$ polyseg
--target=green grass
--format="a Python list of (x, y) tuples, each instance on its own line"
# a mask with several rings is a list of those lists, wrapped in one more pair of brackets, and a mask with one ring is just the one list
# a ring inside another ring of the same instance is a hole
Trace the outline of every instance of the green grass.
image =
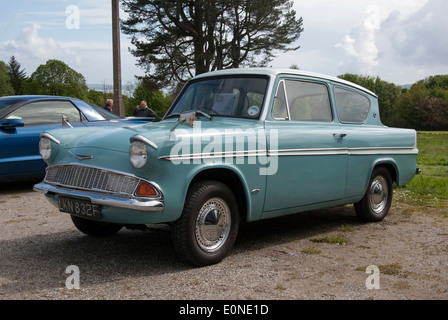
[(400, 188), (396, 188), (396, 200), (412, 204), (434, 207), (448, 207), (448, 131), (439, 132), (418, 132), (417, 143), (419, 154), (417, 158), (417, 167), (421, 168), (421, 173), (415, 176), (413, 180), (405, 186)]

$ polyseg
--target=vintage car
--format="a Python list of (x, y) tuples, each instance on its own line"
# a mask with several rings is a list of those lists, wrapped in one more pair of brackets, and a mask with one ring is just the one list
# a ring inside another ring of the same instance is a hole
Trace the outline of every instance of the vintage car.
[(160, 223), (170, 224), (175, 252), (192, 264), (200, 266), (218, 263), (228, 255), (237, 236), (240, 222), (248, 222), (333, 206), (353, 204), (356, 214), (364, 221), (380, 221), (386, 216), (391, 205), (394, 181), (399, 187), (409, 182), (417, 172), (416, 159), (418, 153), (415, 130), (386, 127), (381, 123), (377, 96), (364, 88), (337, 78), (294, 70), (280, 70), (269, 68), (250, 68), (219, 71), (198, 75), (187, 83), (160, 122), (116, 128), (78, 128), (45, 132), (41, 135), (40, 152), (49, 165), (43, 182), (35, 185), (34, 189), (43, 193), (60, 211), (69, 213), (75, 226), (86, 235), (99, 236), (112, 234), (124, 227), (134, 229)]

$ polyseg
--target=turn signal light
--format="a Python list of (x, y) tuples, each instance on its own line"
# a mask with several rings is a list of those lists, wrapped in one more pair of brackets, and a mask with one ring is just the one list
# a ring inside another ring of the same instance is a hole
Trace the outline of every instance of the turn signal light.
[(142, 182), (139, 186), (136, 192), (136, 195), (139, 196), (156, 196), (157, 194), (157, 192), (154, 187), (149, 184), (150, 183)]

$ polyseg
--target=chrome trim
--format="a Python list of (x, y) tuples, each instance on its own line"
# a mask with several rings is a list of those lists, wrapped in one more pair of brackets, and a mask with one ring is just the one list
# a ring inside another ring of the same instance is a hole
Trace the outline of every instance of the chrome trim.
[(418, 154), (418, 149), (411, 147), (380, 147), (376, 148), (332, 148), (298, 149), (264, 150), (231, 151), (227, 152), (205, 153), (171, 155), (158, 157), (161, 160), (168, 160), (172, 161), (179, 160), (212, 159), (240, 157), (281, 156), (312, 156), (335, 155), (376, 155), (399, 154)]
[(158, 200), (145, 198), (127, 198), (110, 195), (96, 194), (95, 193), (77, 190), (71, 190), (50, 185), (44, 182), (42, 182), (33, 186), (34, 191), (41, 192), (49, 196), (53, 195), (56, 196), (65, 196), (88, 199), (94, 204), (143, 211), (162, 211), (164, 208), (164, 204), (162, 200)]
[(139, 135), (135, 135), (130, 138), (131, 143), (135, 141), (140, 141), (156, 150), (158, 149), (158, 146), (152, 141), (143, 136)]
[(60, 141), (48, 133), (46, 132), (40, 134), (40, 138), (44, 138), (43, 137), (47, 138), (56, 143), (59, 145), (60, 145)]
[[(163, 194), (159, 186), (152, 182), (140, 178), (134, 175), (129, 174), (113, 170), (108, 170), (98, 167), (75, 164), (66, 164), (62, 165), (56, 165), (48, 166), (46, 170), (46, 175), (43, 182), (47, 184), (61, 188), (63, 190), (73, 189), (98, 194), (106, 194), (113, 197), (124, 198), (131, 198), (151, 200), (158, 200), (163, 202)], [(151, 185), (158, 194), (153, 197), (143, 197), (135, 196), (135, 193), (142, 182), (145, 182)]]

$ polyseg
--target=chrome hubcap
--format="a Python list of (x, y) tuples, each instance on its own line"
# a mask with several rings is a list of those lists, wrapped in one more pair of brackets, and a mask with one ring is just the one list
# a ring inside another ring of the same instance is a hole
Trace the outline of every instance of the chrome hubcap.
[(226, 241), (230, 232), (231, 218), (230, 210), (225, 201), (219, 198), (211, 198), (201, 208), (196, 221), (195, 235), (198, 244), (204, 251), (213, 252), (220, 248)]
[(377, 214), (381, 213), (386, 206), (387, 205), (388, 197), (389, 190), (388, 189), (387, 183), (384, 177), (378, 176), (372, 182), (369, 192), (370, 196), (370, 206), (373, 212)]

